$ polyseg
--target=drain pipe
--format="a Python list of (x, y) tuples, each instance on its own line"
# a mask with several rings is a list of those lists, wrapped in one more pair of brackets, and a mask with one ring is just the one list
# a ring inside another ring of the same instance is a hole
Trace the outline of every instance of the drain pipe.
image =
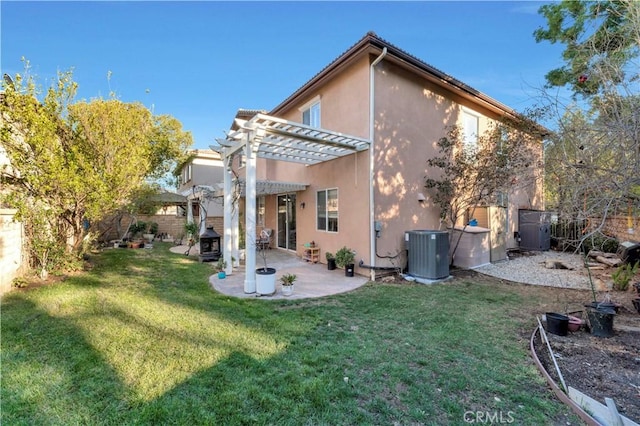
[[(370, 210), (370, 258), (373, 266), (375, 267), (375, 240), (376, 236), (374, 226), (375, 215), (374, 208), (375, 207), (374, 202), (374, 146), (375, 148), (374, 134), (375, 116), (374, 118), (375, 108), (374, 102), (375, 100), (375, 85), (374, 67), (387, 55), (387, 47), (384, 47), (381, 54), (370, 64), (370, 104), (369, 119), (370, 123), (369, 134), (370, 145), (369, 150), (370, 172), (370, 192), (369, 196)], [(375, 280), (375, 269), (370, 269), (370, 279)]]
[(359, 267), (368, 269), (376, 271), (401, 271), (402, 268), (398, 267), (394, 267), (376, 266), (366, 265), (363, 260), (360, 260), (358, 264)]

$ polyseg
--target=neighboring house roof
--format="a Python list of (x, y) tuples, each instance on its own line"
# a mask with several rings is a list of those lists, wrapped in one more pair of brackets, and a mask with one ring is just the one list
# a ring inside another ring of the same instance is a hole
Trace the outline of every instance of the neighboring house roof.
[(188, 151), (190, 162), (197, 158), (205, 159), (220, 160), (221, 158), (220, 154), (210, 149), (192, 149)]
[(267, 114), (267, 110), (249, 109), (238, 109), (235, 118), (230, 127), (231, 130), (238, 130), (239, 128), (238, 124), (236, 119), (249, 120), (258, 114)]
[(333, 74), (339, 71), (364, 53), (379, 55), (387, 47), (387, 55), (384, 60), (392, 62), (414, 73), (419, 74), (436, 84), (484, 106), (492, 110), (499, 115), (505, 115), (513, 118), (518, 117), (518, 113), (507, 106), (417, 58), (385, 40), (379, 37), (373, 32), (368, 32), (364, 37), (337, 58), (281, 103), (268, 113), (271, 115), (277, 115), (291, 103), (302, 96), (307, 92), (311, 92), (319, 85), (331, 78)]
[(162, 192), (157, 194), (153, 194), (150, 198), (151, 200), (159, 202), (165, 205), (181, 205), (187, 203), (187, 197), (176, 193), (168, 192)]

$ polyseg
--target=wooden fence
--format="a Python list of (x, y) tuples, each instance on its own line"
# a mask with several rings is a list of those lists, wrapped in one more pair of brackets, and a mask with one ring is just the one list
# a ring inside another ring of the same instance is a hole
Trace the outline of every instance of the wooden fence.
[[(604, 222), (599, 218), (595, 218), (579, 220), (561, 220), (551, 224), (551, 233), (552, 245), (562, 250), (575, 249), (577, 242), (581, 241), (584, 236), (600, 226), (600, 235), (594, 237), (586, 243), (590, 246), (605, 244), (605, 247), (597, 247), (598, 249), (609, 251), (615, 251), (618, 242), (631, 241), (640, 242), (640, 219), (626, 216), (610, 216)], [(609, 245), (610, 250), (606, 250), (606, 245)]]

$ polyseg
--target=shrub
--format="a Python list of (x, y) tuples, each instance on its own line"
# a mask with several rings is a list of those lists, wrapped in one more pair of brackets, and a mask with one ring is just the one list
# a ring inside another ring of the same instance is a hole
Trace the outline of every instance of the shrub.
[(613, 289), (621, 291), (626, 291), (632, 278), (638, 271), (640, 261), (632, 265), (629, 263), (622, 265), (612, 274), (613, 284)]
[(197, 241), (199, 236), (199, 231), (198, 226), (196, 223), (192, 222), (187, 222), (184, 227), (185, 231), (190, 237), (194, 239), (194, 241)]
[(335, 257), (337, 266), (343, 268), (347, 265), (354, 263), (355, 256), (355, 252), (351, 249), (345, 246), (337, 251)]
[(23, 288), (28, 287), (29, 283), (25, 278), (21, 277), (16, 277), (18, 278), (14, 278), (12, 282), (12, 286), (16, 288)]
[(583, 244), (587, 251), (594, 250), (602, 251), (606, 253), (616, 253), (619, 245), (618, 241), (614, 238), (610, 237), (600, 234), (597, 234), (583, 240)]
[(148, 225), (148, 230), (150, 234), (152, 234), (157, 235), (159, 227), (157, 222), (150, 222)]

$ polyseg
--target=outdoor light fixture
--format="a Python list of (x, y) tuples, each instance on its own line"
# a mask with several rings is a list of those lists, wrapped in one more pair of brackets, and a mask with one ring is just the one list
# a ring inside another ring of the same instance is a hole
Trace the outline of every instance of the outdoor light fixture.
[(303, 209), (304, 209), (306, 204), (305, 202), (301, 202), (300, 204), (300, 208)]

